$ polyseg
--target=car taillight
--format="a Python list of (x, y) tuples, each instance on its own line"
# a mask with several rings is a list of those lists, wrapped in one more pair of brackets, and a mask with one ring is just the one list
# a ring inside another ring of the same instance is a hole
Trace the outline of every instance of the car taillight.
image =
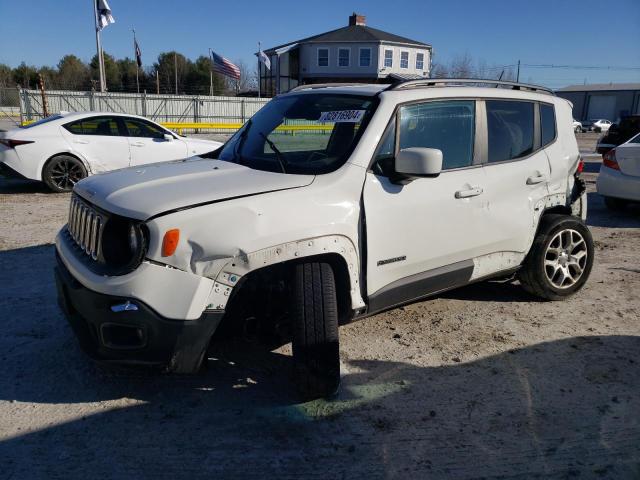
[(34, 141), (19, 140), (5, 139), (0, 139), (0, 143), (4, 145), (9, 148), (14, 148), (17, 146), (34, 143)]
[(620, 170), (620, 167), (616, 159), (615, 150), (616, 149), (613, 149), (604, 154), (603, 159), (603, 165), (609, 168), (617, 170)]
[(579, 159), (579, 161), (577, 167), (576, 173), (579, 174), (580, 174), (583, 172), (584, 168), (584, 161), (581, 156)]

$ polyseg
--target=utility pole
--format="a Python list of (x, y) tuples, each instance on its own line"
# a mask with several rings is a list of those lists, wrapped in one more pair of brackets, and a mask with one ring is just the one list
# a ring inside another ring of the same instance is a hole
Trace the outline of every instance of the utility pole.
[(175, 94), (178, 95), (178, 82), (177, 63), (177, 52), (174, 52), (174, 60), (175, 80)]
[(43, 118), (45, 118), (49, 116), (47, 100), (45, 92), (45, 86), (44, 79), (41, 73), (38, 74), (38, 75), (40, 91), (41, 95), (43, 112)]
[(160, 89), (159, 74), (158, 70), (156, 68), (156, 87), (157, 93), (159, 96), (160, 92)]
[(519, 82), (520, 68), (520, 60), (518, 60), (517, 67), (517, 75), (516, 82)]
[(98, 17), (97, 2), (93, 0), (94, 10), (94, 16), (96, 39), (97, 55), (99, 71), (100, 82), (100, 91), (105, 93), (106, 89), (105, 70), (103, 53), (101, 45), (100, 30), (98, 21)]

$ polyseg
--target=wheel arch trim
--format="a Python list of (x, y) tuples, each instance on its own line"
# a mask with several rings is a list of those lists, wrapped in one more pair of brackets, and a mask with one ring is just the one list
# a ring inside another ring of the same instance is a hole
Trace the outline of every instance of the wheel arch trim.
[(312, 258), (315, 262), (322, 258), (339, 258), (343, 261), (348, 277), (349, 294), (351, 302), (351, 308), (355, 310), (363, 309), (365, 304), (360, 291), (360, 277), (359, 258), (354, 244), (348, 237), (341, 235), (327, 235), (276, 245), (250, 253), (240, 251), (237, 255), (229, 259), (217, 275), (208, 302), (207, 309), (223, 310), (225, 307), (233, 290), (243, 277), (264, 267)]

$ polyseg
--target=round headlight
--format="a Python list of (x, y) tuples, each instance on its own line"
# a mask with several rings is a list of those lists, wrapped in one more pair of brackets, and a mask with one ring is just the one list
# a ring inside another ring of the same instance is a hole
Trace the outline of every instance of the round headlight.
[(132, 220), (117, 216), (113, 216), (107, 220), (101, 241), (102, 251), (102, 258), (106, 267), (115, 274), (122, 274), (137, 268), (144, 257), (146, 246), (144, 226)]

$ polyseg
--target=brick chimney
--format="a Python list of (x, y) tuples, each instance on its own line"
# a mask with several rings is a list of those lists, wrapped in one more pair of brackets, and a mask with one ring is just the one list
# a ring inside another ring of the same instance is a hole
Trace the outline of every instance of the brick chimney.
[(365, 26), (366, 24), (366, 17), (363, 15), (356, 14), (355, 11), (349, 18), (349, 26), (353, 26), (356, 25), (361, 26)]

